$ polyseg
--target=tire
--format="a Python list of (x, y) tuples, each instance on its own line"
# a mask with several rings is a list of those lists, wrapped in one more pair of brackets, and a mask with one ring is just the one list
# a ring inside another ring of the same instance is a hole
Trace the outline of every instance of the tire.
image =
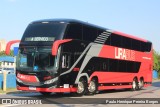
[(47, 96), (51, 95), (52, 92), (40, 92), (42, 95)]
[(83, 96), (85, 94), (86, 90), (87, 87), (86, 82), (83, 78), (81, 78), (78, 83), (76, 95), (79, 96)]
[(133, 79), (132, 86), (132, 90), (134, 91), (138, 90), (139, 86), (138, 85), (138, 81), (135, 77), (135, 79)]
[(144, 80), (142, 79), (140, 79), (139, 84), (139, 89), (141, 90), (144, 86)]
[(98, 88), (98, 84), (96, 80), (97, 79), (92, 79), (90, 82), (90, 83), (87, 90), (87, 94), (91, 95), (96, 94)]

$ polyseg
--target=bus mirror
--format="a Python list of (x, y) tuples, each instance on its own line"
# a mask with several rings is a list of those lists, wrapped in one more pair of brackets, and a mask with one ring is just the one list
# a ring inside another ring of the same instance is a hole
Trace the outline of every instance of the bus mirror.
[(53, 43), (52, 48), (52, 55), (57, 55), (58, 48), (61, 44), (71, 41), (73, 39), (67, 39), (63, 40), (58, 40)]
[(13, 44), (18, 43), (21, 41), (19, 40), (11, 40), (13, 41), (9, 41), (6, 46), (6, 52), (5, 50), (6, 55), (9, 55), (10, 53), (10, 49)]

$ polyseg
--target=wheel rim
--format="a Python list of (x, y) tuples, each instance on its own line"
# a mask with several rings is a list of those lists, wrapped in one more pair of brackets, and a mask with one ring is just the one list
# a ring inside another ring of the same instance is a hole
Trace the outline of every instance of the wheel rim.
[(96, 86), (95, 82), (91, 81), (88, 88), (89, 92), (94, 92), (96, 90)]
[(142, 79), (139, 83), (139, 88), (142, 88), (144, 84), (143, 80)]
[(77, 93), (82, 93), (84, 90), (84, 86), (82, 82), (79, 82), (78, 85)]
[(133, 89), (136, 89), (136, 81), (134, 80), (132, 85)]

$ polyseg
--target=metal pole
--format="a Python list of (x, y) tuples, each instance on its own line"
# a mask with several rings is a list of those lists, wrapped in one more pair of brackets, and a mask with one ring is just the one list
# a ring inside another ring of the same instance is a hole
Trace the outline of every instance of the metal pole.
[(7, 74), (5, 70), (3, 72), (3, 91), (6, 91), (7, 80), (6, 82), (7, 78)]

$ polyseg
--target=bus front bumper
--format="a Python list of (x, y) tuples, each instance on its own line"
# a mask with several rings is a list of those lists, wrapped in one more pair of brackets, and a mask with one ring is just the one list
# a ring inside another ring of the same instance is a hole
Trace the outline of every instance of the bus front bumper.
[(25, 87), (17, 86), (17, 90), (27, 91), (38, 92), (76, 92), (77, 90), (78, 89), (74, 87), (66, 88), (46, 88), (32, 87)]

